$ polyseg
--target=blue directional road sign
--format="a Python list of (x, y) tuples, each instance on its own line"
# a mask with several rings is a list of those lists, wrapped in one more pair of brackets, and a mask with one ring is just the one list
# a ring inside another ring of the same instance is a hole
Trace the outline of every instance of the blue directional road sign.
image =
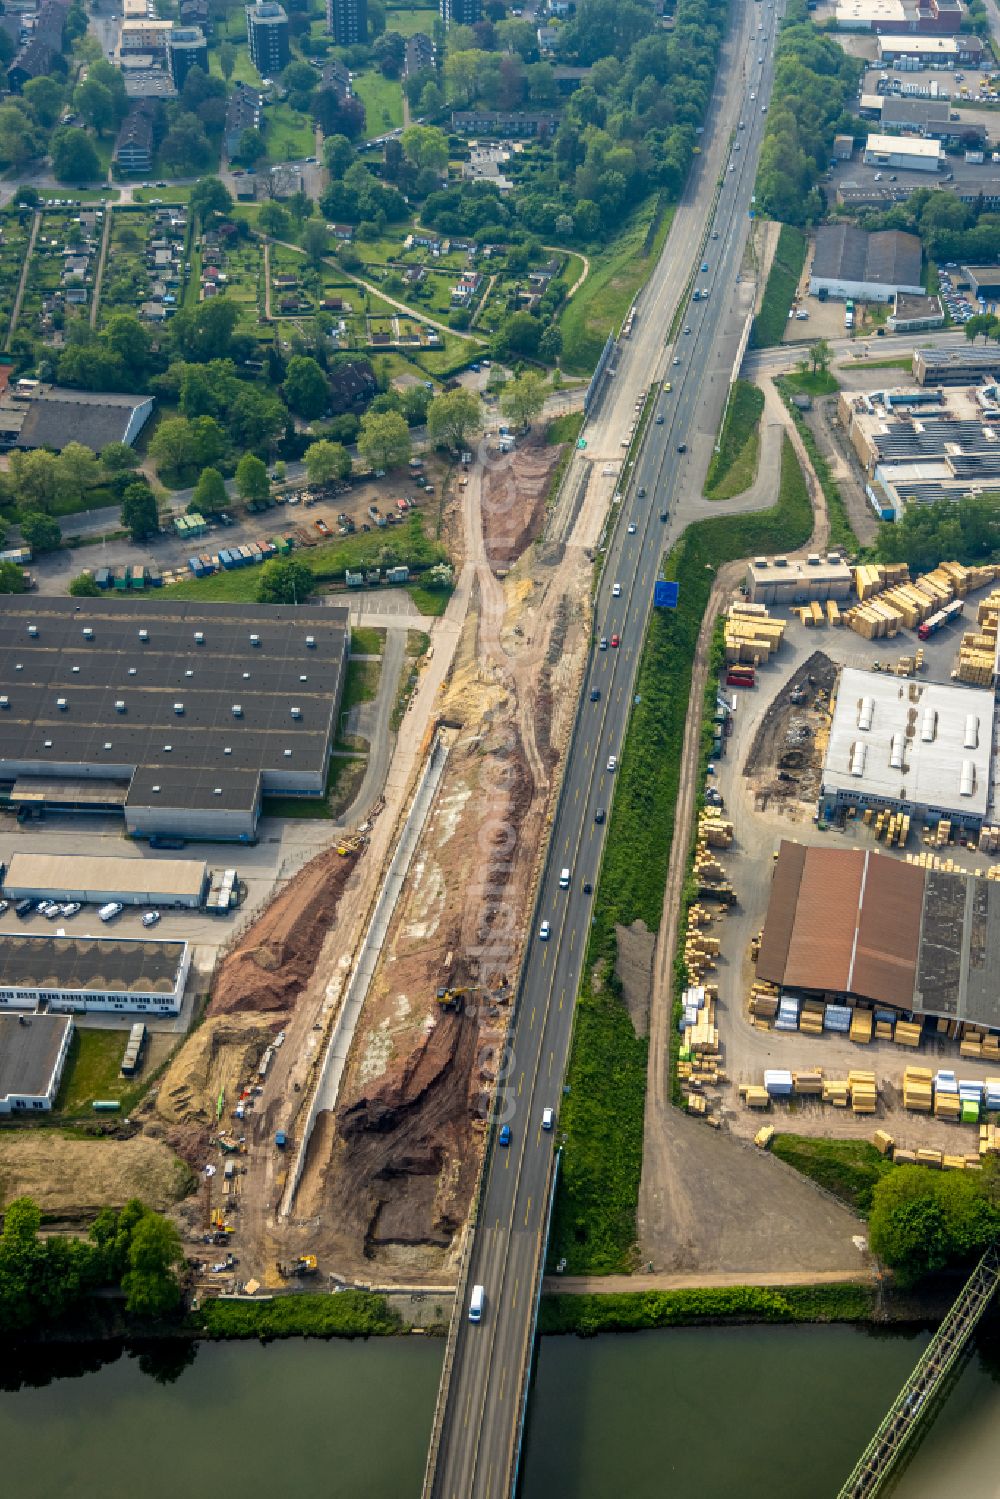
[(679, 587), (677, 582), (672, 581), (656, 580), (654, 587), (654, 606), (661, 608), (677, 608)]

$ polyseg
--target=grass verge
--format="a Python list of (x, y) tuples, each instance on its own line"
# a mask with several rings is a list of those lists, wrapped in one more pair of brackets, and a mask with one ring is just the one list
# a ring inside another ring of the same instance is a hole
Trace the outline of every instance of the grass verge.
[(782, 225), (773, 261), (770, 269), (760, 310), (754, 320), (750, 342), (752, 348), (763, 348), (775, 346), (781, 342), (787, 323), (789, 310), (804, 265), (807, 243), (802, 231), (790, 225)]
[(76, 1028), (70, 1044), (62, 1080), (53, 1112), (64, 1115), (92, 1115), (91, 1103), (96, 1099), (119, 1100), (124, 1114), (144, 1090), (147, 1084), (120, 1076), (120, 1068), (128, 1038), (127, 1031)]
[(453, 590), (449, 588), (430, 589), (417, 585), (409, 585), (407, 589), (414, 603), (421, 614), (427, 617), (439, 617), (445, 614)]
[[(403, 524), (394, 528), (390, 535), (385, 532), (363, 533), (339, 539), (334, 543), (296, 551), (294, 556), (309, 567), (319, 582), (344, 583), (345, 569), (406, 565), (417, 573), (437, 563), (449, 561), (446, 550), (426, 533), (423, 515), (412, 511)], [(173, 597), (249, 601), (255, 601), (260, 577), (259, 568), (244, 568), (219, 572), (203, 579), (187, 578), (163, 591)]]
[(579, 436), (584, 420), (584, 413), (580, 410), (566, 413), (549, 421), (545, 429), (545, 440), (548, 445), (558, 445), (562, 443), (575, 442)]
[(339, 754), (331, 757), (328, 767), (325, 791), (323, 798), (288, 796), (264, 796), (262, 804), (262, 815), (266, 816), (307, 820), (335, 820), (352, 801), (363, 780), (368, 758), (366, 752), (349, 755)]
[(813, 432), (792, 400), (788, 382), (783, 376), (775, 379), (775, 385), (796, 426), (825, 496), (829, 521), (829, 545), (851, 554), (858, 551), (860, 544), (850, 522), (842, 496), (827, 459), (820, 451)]
[(365, 1292), (350, 1290), (331, 1294), (302, 1294), (283, 1296), (266, 1301), (229, 1301), (211, 1298), (191, 1318), (196, 1329), (209, 1338), (256, 1338), (265, 1339), (285, 1337), (358, 1337), (394, 1335), (403, 1331), (401, 1319), (388, 1305), (384, 1297)]
[(749, 1287), (699, 1288), (669, 1291), (604, 1294), (551, 1294), (541, 1297), (539, 1333), (593, 1336), (597, 1334), (723, 1322), (747, 1323), (754, 1322), (776, 1323), (865, 1321), (874, 1317), (875, 1289), (866, 1283), (847, 1283), (777, 1288)]
[(728, 405), (717, 448), (710, 463), (705, 486), (706, 497), (716, 500), (727, 499), (743, 492), (752, 485), (756, 477), (759, 455), (759, 425), (764, 406), (764, 393), (749, 381), (740, 379), (735, 382)]
[(793, 1134), (778, 1133), (772, 1140), (771, 1150), (777, 1157), (843, 1201), (857, 1213), (866, 1216), (871, 1207), (873, 1190), (879, 1179), (894, 1168), (869, 1142), (857, 1140), (804, 1137)]
[(381, 627), (374, 627), (354, 626), (351, 631), (350, 649), (352, 654), (359, 655), (381, 655), (384, 650), (386, 631)]
[(611, 1273), (631, 1270), (634, 1261), (647, 1059), (647, 1040), (636, 1036), (616, 975), (616, 926), (641, 919), (652, 932), (659, 928), (672, 839), (682, 750), (696, 644), (717, 567), (728, 561), (762, 553), (791, 551), (809, 539), (813, 516), (802, 473), (788, 437), (783, 441), (778, 503), (768, 510), (740, 516), (712, 518), (690, 527), (667, 559), (665, 577), (682, 580), (677, 610), (653, 610), (640, 661), (634, 706), (624, 742), (575, 1021), (573, 1042), (560, 1123), (565, 1139), (550, 1249), (552, 1264), (565, 1257), (569, 1273)]
[(565, 305), (560, 322), (563, 338), (562, 368), (567, 374), (588, 375), (593, 372), (608, 335), (623, 319), (634, 298), (655, 265), (672, 222), (673, 207), (664, 212), (650, 245), (649, 231), (659, 207), (657, 195), (652, 195), (627, 220), (620, 234), (611, 245), (592, 256), (590, 274), (582, 287)]
[(912, 371), (912, 357), (898, 357), (879, 360), (862, 359), (841, 361), (837, 368), (848, 369), (856, 369), (860, 367), (867, 369), (900, 369), (908, 372)]
[(829, 370), (797, 371), (783, 377), (792, 391), (818, 397), (834, 394), (839, 390), (839, 383)]

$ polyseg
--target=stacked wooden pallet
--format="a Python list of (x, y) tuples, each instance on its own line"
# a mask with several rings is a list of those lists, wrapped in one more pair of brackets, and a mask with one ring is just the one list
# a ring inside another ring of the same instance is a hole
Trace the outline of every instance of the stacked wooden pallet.
[(758, 664), (767, 662), (783, 641), (786, 624), (784, 620), (772, 619), (763, 605), (751, 606), (737, 602), (729, 607), (724, 625), (725, 660), (729, 663)]
[(905, 1068), (903, 1082), (903, 1098), (904, 1108), (916, 1112), (931, 1113), (933, 1105), (933, 1089), (932, 1072), (928, 1068), (912, 1067)]
[(859, 1044), (869, 1044), (872, 1039), (874, 1016), (872, 1011), (856, 1008), (852, 1012), (849, 1035), (851, 1040)]
[(872, 1114), (876, 1112), (877, 1104), (877, 1086), (874, 1072), (851, 1070), (848, 1075), (848, 1081), (850, 1088), (852, 1110), (856, 1114)]

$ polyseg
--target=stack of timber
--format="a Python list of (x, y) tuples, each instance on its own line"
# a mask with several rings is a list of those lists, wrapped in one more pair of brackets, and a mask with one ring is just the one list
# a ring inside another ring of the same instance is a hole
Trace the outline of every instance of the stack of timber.
[(930, 1069), (910, 1066), (905, 1069), (903, 1081), (903, 1107), (911, 1111), (931, 1114), (933, 1105), (933, 1083)]
[(765, 606), (737, 602), (730, 605), (724, 625), (725, 658), (727, 663), (759, 664), (766, 663), (783, 642), (786, 621), (771, 618)]

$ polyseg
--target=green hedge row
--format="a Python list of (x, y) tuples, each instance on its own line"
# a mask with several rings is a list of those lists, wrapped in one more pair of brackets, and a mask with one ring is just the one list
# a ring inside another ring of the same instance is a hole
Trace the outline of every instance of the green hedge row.
[(724, 1321), (771, 1323), (861, 1321), (872, 1317), (876, 1290), (868, 1284), (852, 1282), (800, 1287), (762, 1288), (749, 1286), (608, 1294), (549, 1294), (542, 1297), (538, 1330), (544, 1334), (576, 1334), (589, 1337), (602, 1332), (619, 1332)]
[(349, 1290), (333, 1294), (303, 1294), (278, 1296), (270, 1300), (249, 1301), (209, 1300), (193, 1315), (194, 1324), (206, 1337), (219, 1339), (302, 1337), (359, 1337), (393, 1335), (403, 1330), (400, 1318), (389, 1307), (384, 1297), (361, 1291)]

